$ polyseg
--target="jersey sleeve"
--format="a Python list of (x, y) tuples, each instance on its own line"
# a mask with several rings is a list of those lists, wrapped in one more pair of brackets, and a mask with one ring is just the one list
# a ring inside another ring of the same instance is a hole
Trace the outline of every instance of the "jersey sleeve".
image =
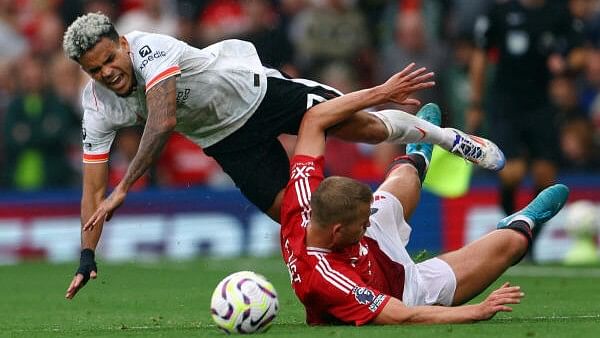
[(299, 225), (304, 229), (308, 224), (310, 217), (310, 201), (312, 192), (316, 190), (319, 185), (324, 178), (324, 159), (322, 156), (317, 158), (301, 155), (297, 155), (292, 158), (290, 165), (290, 179), (285, 190), (281, 210), (282, 235), (286, 237)]
[(116, 130), (106, 118), (101, 118), (106, 107), (98, 98), (92, 82), (90, 82), (83, 91), (82, 99), (82, 103), (84, 111), (82, 122), (83, 163), (103, 163), (108, 161), (111, 146), (116, 134)]
[(142, 33), (137, 32), (131, 34), (132, 38), (132, 50), (135, 69), (145, 81), (145, 91), (147, 92), (159, 82), (172, 76), (176, 76), (181, 74), (180, 59), (187, 45), (175, 39), (165, 35)]
[(311, 281), (311, 298), (322, 304), (326, 304), (326, 310), (330, 316), (341, 322), (358, 326), (366, 324), (372, 321), (384, 308), (391, 298), (389, 295), (384, 294), (373, 288), (366, 285), (354, 270), (339, 263), (329, 261), (326, 255), (317, 255), (318, 262), (315, 268), (316, 272)]

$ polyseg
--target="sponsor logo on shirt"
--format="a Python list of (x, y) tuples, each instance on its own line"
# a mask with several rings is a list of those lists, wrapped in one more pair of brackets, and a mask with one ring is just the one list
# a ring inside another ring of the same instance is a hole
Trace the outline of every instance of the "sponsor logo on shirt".
[(182, 104), (186, 102), (189, 97), (189, 95), (192, 89), (186, 88), (183, 90), (178, 90), (177, 93), (176, 100), (177, 104)]
[(356, 286), (352, 291), (352, 293), (359, 304), (364, 304), (362, 305), (370, 304), (376, 299), (375, 294), (370, 290), (365, 287), (360, 287)]
[(372, 312), (376, 312), (379, 307), (385, 299), (386, 296), (382, 294), (380, 294), (375, 298), (369, 307), (369, 310)]
[(140, 56), (143, 58), (152, 53), (152, 51), (148, 45), (144, 45), (139, 51)]
[[(147, 55), (147, 57), (142, 61), (140, 66), (139, 69), (141, 71), (145, 68), (148, 63), (159, 58), (164, 57), (167, 55), (165, 51), (157, 51), (152, 54)], [(140, 53), (141, 55), (141, 51), (140, 49)]]

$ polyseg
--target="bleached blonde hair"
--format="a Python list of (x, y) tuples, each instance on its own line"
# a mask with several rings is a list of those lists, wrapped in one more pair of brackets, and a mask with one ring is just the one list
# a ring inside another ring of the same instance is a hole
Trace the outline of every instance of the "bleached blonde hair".
[(66, 55), (72, 59), (78, 61), (83, 54), (95, 46), (101, 38), (106, 37), (114, 41), (118, 40), (119, 36), (109, 18), (101, 12), (96, 13), (89, 13), (79, 17), (67, 28), (63, 38), (63, 48)]

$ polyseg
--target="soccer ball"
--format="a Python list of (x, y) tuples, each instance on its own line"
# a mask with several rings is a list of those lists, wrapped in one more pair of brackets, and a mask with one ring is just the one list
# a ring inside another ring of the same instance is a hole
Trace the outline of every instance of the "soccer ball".
[(578, 237), (589, 237), (597, 234), (599, 222), (598, 220), (599, 214), (598, 210), (594, 203), (585, 200), (581, 200), (570, 204), (566, 209), (566, 222), (565, 229), (571, 236)]
[(232, 274), (226, 277), (218, 284), (213, 293), (211, 301), (211, 311), (212, 317), (218, 327), (227, 333), (251, 333), (263, 331), (267, 330), (278, 313), (279, 306), (277, 294), (271, 283), (263, 276), (250, 271), (240, 271)]

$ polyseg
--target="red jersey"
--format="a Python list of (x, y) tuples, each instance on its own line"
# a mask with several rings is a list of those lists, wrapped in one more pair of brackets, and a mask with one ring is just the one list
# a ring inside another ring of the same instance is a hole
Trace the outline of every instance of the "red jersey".
[(324, 178), (323, 164), (324, 158), (295, 155), (291, 163), (290, 180), (286, 188), (281, 209), (281, 242), (282, 254), (290, 274), (292, 286), (297, 296), (306, 308), (307, 323), (313, 325), (339, 323), (361, 325), (368, 323), (380, 313), (392, 296), (401, 299), (404, 285), (404, 269), (401, 265), (390, 260), (380, 249), (376, 241), (365, 236), (358, 243), (339, 252), (306, 246), (306, 229), (310, 219), (310, 197)]

